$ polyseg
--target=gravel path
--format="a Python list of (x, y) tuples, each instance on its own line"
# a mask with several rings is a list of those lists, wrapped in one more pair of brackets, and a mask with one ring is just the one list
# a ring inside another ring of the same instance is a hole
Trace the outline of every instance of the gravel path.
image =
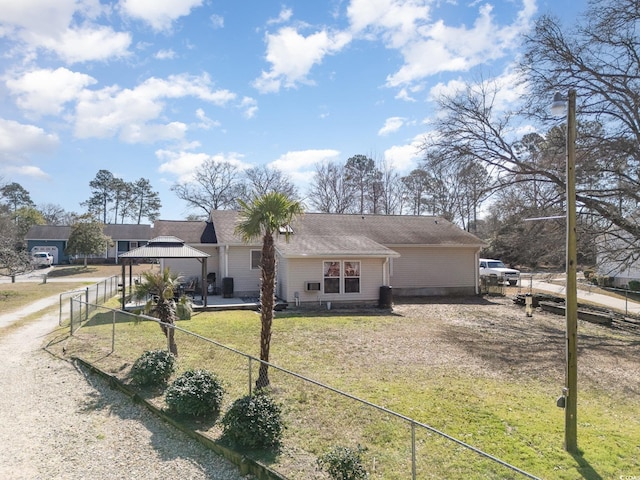
[(53, 357), (42, 348), (44, 337), (57, 327), (58, 314), (49, 314), (34, 322), (0, 338), (0, 478), (9, 480), (32, 479), (227, 479), (234, 480), (243, 478), (235, 466), (163, 422), (145, 409), (133, 403), (119, 392), (111, 389), (99, 378), (87, 373), (68, 362)]

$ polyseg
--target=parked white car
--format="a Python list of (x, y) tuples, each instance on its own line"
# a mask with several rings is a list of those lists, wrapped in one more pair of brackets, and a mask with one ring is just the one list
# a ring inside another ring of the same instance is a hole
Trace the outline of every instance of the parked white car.
[(508, 282), (511, 286), (515, 286), (517, 284), (520, 277), (520, 271), (515, 269), (508, 268), (502, 261), (498, 260), (481, 258), (479, 262), (479, 269), (480, 277), (487, 277), (491, 275), (495, 275), (499, 278), (503, 278), (505, 283)]
[(53, 263), (53, 257), (50, 253), (46, 252), (36, 252), (32, 254), (32, 262), (34, 266), (38, 268), (42, 267), (45, 268), (50, 267)]

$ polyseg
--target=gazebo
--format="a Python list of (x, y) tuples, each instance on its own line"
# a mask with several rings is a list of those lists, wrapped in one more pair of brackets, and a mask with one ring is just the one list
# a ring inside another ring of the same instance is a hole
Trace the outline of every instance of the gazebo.
[(207, 305), (207, 273), (206, 258), (210, 256), (209, 254), (201, 251), (185, 244), (183, 240), (173, 236), (160, 236), (150, 240), (146, 245), (139, 247), (119, 255), (118, 258), (122, 260), (122, 309), (125, 309), (126, 301), (125, 285), (126, 283), (126, 265), (129, 264), (129, 288), (132, 289), (132, 267), (134, 260), (147, 259), (186, 258), (196, 258), (201, 264), (201, 279), (200, 283), (202, 290), (202, 297), (205, 308)]

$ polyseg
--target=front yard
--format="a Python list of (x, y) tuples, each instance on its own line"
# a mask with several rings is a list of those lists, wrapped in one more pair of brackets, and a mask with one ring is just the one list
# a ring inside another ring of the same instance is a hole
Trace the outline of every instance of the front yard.
[[(578, 445), (583, 453), (575, 458), (563, 450), (564, 411), (555, 405), (564, 383), (565, 346), (564, 318), (539, 312), (529, 317), (508, 298), (430, 299), (396, 302), (392, 316), (376, 310), (358, 312), (336, 309), (329, 311), (286, 310), (277, 314), (273, 328), (271, 363), (423, 423), (541, 478), (613, 478), (640, 473), (640, 336), (579, 321)], [(305, 463), (313, 470), (311, 458), (335, 442), (360, 443), (369, 448), (368, 465), (373, 478), (408, 478), (405, 459), (384, 454), (385, 449), (406, 450), (407, 426), (377, 414), (364, 416), (360, 405), (329, 398), (317, 390), (295, 384), (272, 369), (272, 384), (289, 411), (288, 445), (281, 454), (267, 459), (276, 470), (296, 468)], [(98, 344), (107, 344), (112, 327), (108, 320), (90, 322), (67, 348), (67, 355), (89, 356), (101, 368), (127, 381), (128, 368), (144, 349), (161, 347), (164, 341), (158, 325), (118, 321), (115, 354), (106, 355), (96, 350)], [(260, 322), (256, 312), (200, 312), (178, 326), (251, 355), (258, 357)], [(440, 478), (463, 474), (465, 478), (517, 478), (507, 471), (489, 473), (488, 467), (436, 435), (419, 435), (419, 478)], [(210, 346), (181, 334), (178, 339), (180, 369), (206, 368), (232, 378), (244, 369), (243, 362), (215, 352)], [(230, 395), (239, 395), (246, 385), (229, 387)], [(324, 478), (308, 472), (298, 477), (289, 471), (293, 478)], [(155, 400), (163, 402), (158, 392)]]

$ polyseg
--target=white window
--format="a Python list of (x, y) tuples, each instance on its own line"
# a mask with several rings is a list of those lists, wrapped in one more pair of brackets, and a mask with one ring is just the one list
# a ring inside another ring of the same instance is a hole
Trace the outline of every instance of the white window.
[(360, 261), (344, 261), (344, 293), (360, 293)]
[(360, 287), (361, 265), (359, 261), (323, 261), (324, 293), (360, 293)]
[(262, 254), (261, 250), (251, 250), (250, 255), (250, 267), (253, 271), (254, 270), (260, 269)]
[(324, 279), (324, 293), (340, 293), (341, 261), (326, 261), (323, 263)]

